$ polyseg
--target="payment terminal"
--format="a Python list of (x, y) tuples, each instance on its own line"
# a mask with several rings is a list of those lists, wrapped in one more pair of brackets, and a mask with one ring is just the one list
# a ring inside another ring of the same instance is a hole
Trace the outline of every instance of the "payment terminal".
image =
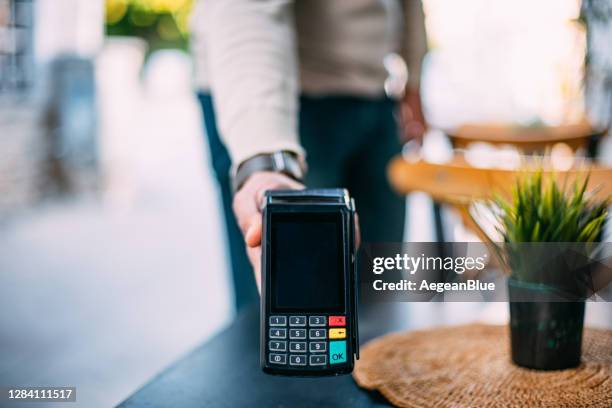
[(260, 360), (263, 371), (270, 374), (294, 376), (321, 376), (347, 374), (353, 370), (354, 361), (358, 356), (357, 307), (355, 256), (355, 210), (353, 201), (345, 189), (310, 189), (312, 190), (267, 191), (263, 212), (262, 265), (261, 340)]

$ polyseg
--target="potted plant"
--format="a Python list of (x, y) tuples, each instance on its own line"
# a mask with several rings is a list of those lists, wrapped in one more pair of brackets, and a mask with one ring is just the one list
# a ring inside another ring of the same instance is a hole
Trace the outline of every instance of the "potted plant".
[(608, 212), (608, 200), (596, 200), (587, 194), (588, 175), (581, 183), (577, 180), (569, 185), (560, 186), (553, 175), (544, 176), (541, 170), (518, 179), (509, 199), (495, 199), (498, 228), (503, 242), (494, 246), (502, 263), (511, 274), (508, 280), (512, 358), (515, 364), (533, 369), (550, 370), (576, 367), (580, 362), (585, 300), (588, 294), (591, 265), (590, 260), (598, 249)]

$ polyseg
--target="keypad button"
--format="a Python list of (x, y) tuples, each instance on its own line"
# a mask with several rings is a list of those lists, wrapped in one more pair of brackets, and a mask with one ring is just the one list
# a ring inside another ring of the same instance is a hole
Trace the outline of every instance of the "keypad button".
[(306, 359), (307, 359), (305, 355), (290, 355), (290, 365), (305, 366), (306, 364)]
[(290, 329), (289, 332), (289, 338), (292, 339), (306, 339), (306, 329)]
[(342, 339), (346, 338), (346, 329), (344, 328), (331, 328), (333, 329), (329, 329), (329, 338), (332, 339)]
[(346, 326), (346, 320), (345, 316), (330, 316), (329, 319), (329, 326)]
[(326, 326), (327, 320), (325, 316), (310, 316), (309, 319), (309, 326), (316, 327), (322, 327)]
[(318, 355), (310, 355), (309, 358), (309, 365), (314, 366), (319, 366), (326, 365), (327, 363), (327, 356), (322, 354)]
[(272, 364), (277, 364), (286, 365), (287, 363), (287, 354), (270, 353), (269, 356), (269, 362)]
[(333, 341), (329, 343), (330, 345), (330, 349), (329, 353), (330, 359), (330, 364), (335, 364), (344, 363), (347, 361), (346, 348), (346, 341)]
[(272, 326), (286, 326), (287, 324), (287, 320), (286, 316), (270, 316), (269, 319), (269, 325)]
[(322, 341), (324, 342), (310, 342), (309, 345), (309, 350), (311, 353), (326, 352), (327, 350), (327, 342)]
[(287, 329), (281, 328), (271, 328), (269, 331), (269, 338), (274, 339), (285, 339), (287, 336)]
[(289, 345), (290, 349), (290, 352), (305, 353), (306, 351), (306, 342), (295, 342), (291, 341)]
[(325, 339), (326, 337), (326, 330), (324, 329), (310, 329), (309, 332), (309, 338), (312, 339)]
[(284, 352), (286, 351), (287, 343), (286, 341), (280, 341), (273, 340), (269, 341), (269, 350), (272, 351), (279, 351)]
[(289, 319), (289, 325), (291, 326), (304, 327), (306, 326), (306, 316), (290, 316)]

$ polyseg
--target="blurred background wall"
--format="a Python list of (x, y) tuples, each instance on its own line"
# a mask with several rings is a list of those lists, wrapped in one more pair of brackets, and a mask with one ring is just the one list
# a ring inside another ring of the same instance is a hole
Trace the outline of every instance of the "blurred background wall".
[[(108, 406), (118, 403), (157, 372), (229, 323), (233, 315), (217, 189), (212, 180), (199, 110), (192, 87), (192, 60), (188, 53), (191, 0), (0, 0), (0, 383), (26, 385), (77, 385), (80, 406)], [(452, 153), (443, 131), (466, 122), (498, 122), (526, 126), (542, 126), (576, 122), (586, 117), (595, 123), (609, 123), (612, 75), (610, 35), (611, 2), (566, 0), (464, 0), (460, 1), (424, 0), (431, 51), (426, 61), (423, 88), (427, 118), (433, 126), (425, 142), (424, 154), (429, 160), (442, 161)], [(404, 307), (404, 317), (422, 326), (483, 318), (493, 322), (506, 320), (505, 305), (453, 304), (451, 310), (442, 305), (417, 304)], [(429, 198), (420, 194), (410, 195), (407, 240), (425, 241), (434, 239)], [(473, 239), (448, 211), (444, 215), (450, 240)], [(608, 323), (612, 317), (605, 310), (586, 317), (593, 324)], [(610, 143), (605, 140), (598, 158), (612, 164)]]
[[(123, 17), (132, 31), (121, 32), (121, 25), (113, 25), (113, 4), (88, 0), (0, 0), (0, 384), (72, 384), (78, 388), (79, 407), (107, 407), (118, 403), (156, 373), (228, 323), (231, 316), (225, 249), (219, 221), (218, 198), (210, 177), (199, 110), (191, 86), (191, 66), (185, 33), (177, 35), (168, 19), (176, 7), (190, 7), (190, 2), (130, 1), (130, 12)], [(152, 16), (157, 23), (147, 31), (139, 33), (141, 21)]]

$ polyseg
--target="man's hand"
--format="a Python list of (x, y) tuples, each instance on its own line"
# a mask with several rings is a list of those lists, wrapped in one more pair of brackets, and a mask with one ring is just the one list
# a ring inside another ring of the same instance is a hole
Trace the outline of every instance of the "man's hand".
[(427, 127), (422, 108), (420, 92), (418, 88), (407, 87), (404, 96), (400, 103), (400, 116), (402, 136), (402, 142), (406, 142), (414, 140), (421, 144), (423, 136)]
[(247, 254), (255, 272), (255, 277), (259, 291), (261, 291), (261, 253), (262, 221), (261, 208), (266, 190), (287, 189), (304, 189), (302, 184), (283, 174), (274, 172), (259, 172), (251, 175), (240, 189), (235, 195), (233, 201), (233, 209), (239, 225), (245, 239)]

